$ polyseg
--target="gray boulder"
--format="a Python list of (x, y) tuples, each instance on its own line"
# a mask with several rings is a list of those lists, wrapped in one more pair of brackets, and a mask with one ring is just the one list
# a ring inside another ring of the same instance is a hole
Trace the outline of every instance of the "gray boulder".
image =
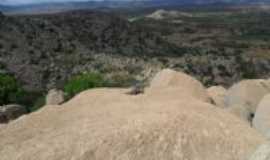
[(259, 147), (258, 148), (255, 152), (256, 153), (252, 154), (251, 158), (248, 160), (270, 160), (270, 143), (265, 143), (267, 144), (264, 144)]
[(264, 96), (270, 93), (270, 81), (258, 79), (256, 80), (245, 80), (238, 83), (234, 85), (228, 90), (226, 95), (225, 98), (225, 105), (228, 107), (240, 106), (243, 107), (242, 111), (245, 110), (244, 112), (247, 112), (249, 115), (248, 119), (252, 120), (255, 113), (258, 105)]
[(11, 120), (13, 120), (27, 113), (27, 109), (23, 106), (15, 104), (11, 104), (11, 105), (0, 106), (0, 123), (7, 123)]
[(263, 98), (259, 104), (253, 120), (253, 124), (254, 128), (255, 128), (260, 132), (267, 137), (268, 136), (269, 136), (270, 126), (270, 93)]

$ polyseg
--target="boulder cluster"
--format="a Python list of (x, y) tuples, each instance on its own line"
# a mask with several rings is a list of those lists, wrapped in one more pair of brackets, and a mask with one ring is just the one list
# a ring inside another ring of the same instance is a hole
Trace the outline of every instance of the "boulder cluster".
[(207, 89), (197, 80), (183, 73), (165, 69), (160, 72), (154, 77), (149, 86), (137, 94), (129, 94), (131, 89), (109, 88), (94, 89), (82, 92), (71, 100), (61, 105), (47, 105), (38, 111), (11, 122), (4, 126), (0, 126), (0, 154), (1, 160), (60, 160), (64, 159), (81, 160), (162, 160), (259, 160), (269, 160), (270, 151), (267, 139), (270, 130), (268, 118), (270, 111), (267, 106), (270, 100), (268, 86), (270, 86), (270, 80), (249, 80), (243, 81), (227, 89), (220, 86), (215, 86)]

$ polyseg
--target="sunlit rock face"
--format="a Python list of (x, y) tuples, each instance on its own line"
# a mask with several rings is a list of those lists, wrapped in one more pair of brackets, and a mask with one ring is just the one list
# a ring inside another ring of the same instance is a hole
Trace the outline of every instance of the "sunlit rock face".
[[(75, 97), (68, 102), (58, 106), (47, 106), (36, 112), (12, 122), (5, 126), (0, 128), (0, 154), (1, 160), (58, 160), (62, 159), (85, 160), (102, 160), (106, 159), (117, 160), (139, 160), (159, 159), (174, 160), (179, 159), (214, 160), (245, 160), (254, 152), (258, 145), (266, 141), (260, 135), (245, 122), (215, 106), (204, 100), (203, 96), (196, 96), (204, 90), (202, 87), (198, 92), (194, 90), (188, 93), (181, 93), (187, 86), (180, 88), (181, 83), (176, 83), (175, 79), (193, 79), (186, 74), (169, 71), (174, 80), (168, 80), (167, 84), (162, 86), (158, 85), (158, 80), (165, 74), (158, 74), (158, 75), (144, 94), (132, 95), (128, 94), (130, 89), (110, 89), (104, 88), (85, 91)], [(200, 86), (196, 80), (190, 83), (186, 82), (190, 88)], [(165, 90), (164, 95), (157, 87)], [(169, 87), (172, 85), (177, 88)]]

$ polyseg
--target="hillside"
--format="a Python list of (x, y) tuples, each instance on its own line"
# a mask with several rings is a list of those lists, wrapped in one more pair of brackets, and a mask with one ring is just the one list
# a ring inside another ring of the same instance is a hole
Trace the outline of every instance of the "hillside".
[(251, 6), (262, 5), (262, 6), (269, 5), (269, 0), (117, 0), (95, 1), (78, 1), (62, 2), (55, 0), (57, 1), (38, 3), (38, 1), (34, 1), (34, 3), (19, 3), (13, 4), (9, 2), (4, 2), (0, 1), (0, 11), (4, 12), (8, 14), (29, 14), (52, 13), (56, 13), (66, 11), (78, 10), (87, 9), (98, 9), (102, 8), (117, 9), (129, 9), (127, 10), (141, 9), (158, 8), (160, 9), (170, 7), (168, 8), (181, 7), (209, 7), (222, 8), (230, 6), (234, 6), (251, 5)]
[[(84, 68), (88, 68), (92, 69), (97, 68), (101, 71), (103, 66), (96, 66), (101, 63), (107, 59), (98, 62), (94, 61), (94, 56), (105, 54), (114, 56), (133, 57), (174, 56), (182, 54), (175, 45), (167, 43), (158, 35), (138, 25), (132, 25), (126, 20), (110, 14), (87, 11), (76, 11), (74, 12), (62, 13), (51, 15), (21, 16), (1, 17), (0, 38), (0, 46), (1, 66), (7, 71), (15, 75), (28, 89), (45, 89), (49, 80), (59, 83), (66, 80), (68, 76), (74, 72), (81, 72)], [(82, 67), (77, 71), (74, 69)]]
[[(270, 76), (269, 37), (270, 33), (269, 12), (264, 10), (249, 10), (244, 7), (240, 10), (231, 7), (218, 11), (204, 8), (167, 10), (160, 10), (166, 15), (161, 19), (153, 19), (146, 16), (150, 14), (147, 10), (140, 10), (139, 17), (126, 10), (113, 11), (109, 10), (103, 11), (87, 11), (83, 10), (51, 14), (2, 16), (0, 31), (0, 52), (1, 72), (13, 75), (29, 91), (44, 91), (55, 87), (62, 88), (64, 83), (72, 76), (87, 72), (99, 72), (103, 74), (109, 79), (128, 79), (133, 86), (135, 81), (145, 81), (162, 68), (168, 67), (183, 71), (192, 75), (203, 82), (206, 86), (217, 85), (230, 86), (235, 82), (243, 79), (264, 78)], [(154, 11), (152, 15), (159, 14), (161, 13)]]

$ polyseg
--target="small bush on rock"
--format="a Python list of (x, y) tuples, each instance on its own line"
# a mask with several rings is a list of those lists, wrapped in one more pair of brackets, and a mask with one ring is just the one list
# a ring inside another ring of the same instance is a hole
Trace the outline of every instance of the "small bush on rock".
[(72, 78), (65, 84), (64, 89), (65, 93), (67, 94), (67, 98), (70, 98), (79, 93), (83, 91), (88, 89), (100, 87), (104, 87), (106, 86), (106, 82), (101, 74), (95, 73), (86, 73), (88, 74), (83, 74), (76, 76)]

